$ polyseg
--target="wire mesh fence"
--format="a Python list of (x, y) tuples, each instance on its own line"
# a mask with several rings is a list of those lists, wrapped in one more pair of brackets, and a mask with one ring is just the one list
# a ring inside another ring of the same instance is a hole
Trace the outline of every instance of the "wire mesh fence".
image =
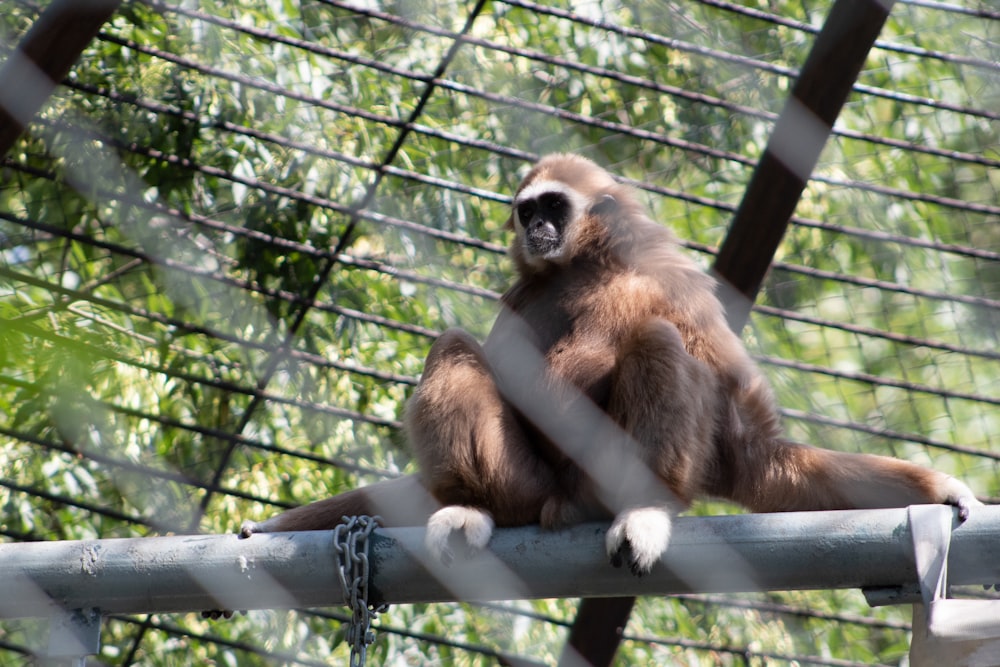
[[(583, 152), (636, 187), (650, 209), (706, 267), (718, 246), (794, 79), (831, 3), (617, 2), (595, 0), (548, 5), (524, 1), (404, 3), (262, 2), (125, 2), (0, 164), (0, 500), (0, 532), (11, 541), (234, 531), (238, 523), (414, 469), (399, 430), (400, 411), (435, 335), (452, 325), (485, 336), (510, 273), (504, 227), (511, 195), (530, 161), (553, 150)], [(776, 388), (790, 436), (828, 448), (896, 455), (962, 477), (986, 500), (997, 495), (1000, 382), (1000, 12), (988, 2), (947, 3), (918, 0), (897, 4), (834, 130), (773, 265), (745, 338)], [(625, 631), (623, 661), (704, 664), (886, 664), (905, 656), (907, 620), (898, 609), (869, 610), (858, 593), (840, 592), (644, 598)], [(191, 616), (107, 619), (100, 660), (113, 664), (200, 662), (322, 664), (345, 657), (339, 611), (255, 613), (219, 625)], [(413, 605), (384, 614), (371, 658), (389, 664), (490, 664), (504, 654), (552, 663), (577, 603), (553, 600), (502, 604)], [(6, 58), (46, 5), (22, 0), (0, 0), (0, 57)], [(0, 663), (15, 664), (38, 647), (34, 623), (0, 625)], [(733, 509), (706, 501), (692, 511), (715, 514)]]

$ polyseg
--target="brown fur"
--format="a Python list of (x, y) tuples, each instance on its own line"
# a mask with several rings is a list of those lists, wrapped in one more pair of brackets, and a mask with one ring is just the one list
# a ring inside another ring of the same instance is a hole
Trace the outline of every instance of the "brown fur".
[[(894, 459), (823, 451), (783, 440), (770, 388), (736, 335), (729, 330), (712, 280), (680, 252), (670, 233), (649, 219), (630, 191), (593, 163), (573, 155), (554, 155), (542, 159), (520, 186), (514, 203), (548, 191), (564, 192), (573, 205), (572, 217), (560, 232), (564, 248), (550, 259), (540, 260), (526, 240), (525, 222), (512, 215), (515, 238), (511, 252), (519, 277), (502, 299), (502, 311), (483, 346), (462, 330), (448, 330), (432, 345), (421, 382), (406, 410), (406, 430), (421, 470), (419, 481), (441, 505), (468, 507), (503, 526), (539, 523), (547, 527), (589, 518), (625, 516), (631, 508), (684, 508), (695, 496), (722, 496), (757, 511), (899, 506), (917, 502), (952, 503), (965, 512), (977, 502), (966, 486), (943, 474)], [(417, 479), (407, 478), (307, 506), (250, 527), (270, 531), (328, 528), (353, 509), (373, 507), (393, 524), (423, 519), (435, 512), (432, 504), (400, 500), (417, 489)], [(651, 552), (631, 564), (641, 574), (657, 558), (669, 535), (647, 548), (627, 521), (609, 545), (613, 560), (630, 550)], [(461, 524), (448, 523), (443, 530), (461, 530)], [(407, 510), (395, 515), (401, 501)]]

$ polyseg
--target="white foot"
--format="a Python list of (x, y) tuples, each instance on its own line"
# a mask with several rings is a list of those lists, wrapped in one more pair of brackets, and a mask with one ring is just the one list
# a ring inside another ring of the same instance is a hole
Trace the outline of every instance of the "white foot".
[(470, 554), (483, 549), (491, 538), (494, 522), (489, 513), (482, 509), (463, 506), (446, 506), (434, 513), (428, 520), (425, 544), (432, 556), (444, 565), (450, 565), (455, 557), (450, 545), (452, 533), (463, 532)]
[(625, 510), (616, 517), (606, 536), (606, 549), (612, 565), (618, 568), (627, 563), (633, 574), (641, 576), (649, 572), (658, 561), (666, 549), (671, 535), (671, 515), (665, 507), (642, 507)]

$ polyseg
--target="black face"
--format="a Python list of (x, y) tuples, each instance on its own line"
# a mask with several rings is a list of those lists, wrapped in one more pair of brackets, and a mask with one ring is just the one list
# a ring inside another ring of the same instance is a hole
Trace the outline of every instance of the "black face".
[(547, 257), (559, 250), (562, 245), (564, 233), (572, 213), (572, 207), (565, 195), (558, 192), (546, 192), (535, 198), (525, 200), (517, 204), (518, 219), (524, 231), (527, 250), (534, 256)]

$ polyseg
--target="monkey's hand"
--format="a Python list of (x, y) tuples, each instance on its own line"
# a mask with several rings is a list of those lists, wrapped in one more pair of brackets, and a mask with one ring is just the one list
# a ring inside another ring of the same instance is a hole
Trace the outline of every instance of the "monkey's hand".
[(943, 496), (942, 503), (951, 505), (957, 507), (959, 520), (963, 522), (968, 519), (971, 507), (984, 505), (975, 496), (969, 487), (959, 480), (953, 477), (948, 476), (943, 484), (941, 491)]
[(240, 539), (245, 539), (250, 537), (254, 534), (267, 532), (262, 524), (251, 520), (246, 520), (241, 525), (238, 535)]
[(452, 547), (452, 537), (454, 533), (463, 532), (469, 555), (484, 548), (490, 539), (494, 526), (493, 518), (487, 511), (479, 508), (455, 505), (443, 507), (435, 512), (428, 520), (425, 541), (426, 547), (432, 556), (444, 565), (450, 565), (454, 560), (455, 554)]
[(631, 572), (637, 576), (642, 576), (650, 571), (665, 551), (670, 539), (672, 522), (670, 511), (665, 506), (649, 506), (626, 509), (617, 515), (606, 536), (606, 549), (612, 565), (619, 568), (627, 562)]

